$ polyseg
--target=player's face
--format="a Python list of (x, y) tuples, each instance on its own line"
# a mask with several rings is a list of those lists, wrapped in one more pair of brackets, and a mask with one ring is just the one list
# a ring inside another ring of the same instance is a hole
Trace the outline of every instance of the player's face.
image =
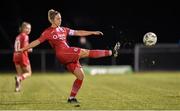
[(27, 34), (30, 34), (31, 30), (31, 25), (27, 25), (23, 28), (23, 32)]
[(56, 26), (60, 26), (61, 24), (62, 18), (61, 20), (61, 15), (59, 14), (57, 14), (54, 19), (54, 23)]

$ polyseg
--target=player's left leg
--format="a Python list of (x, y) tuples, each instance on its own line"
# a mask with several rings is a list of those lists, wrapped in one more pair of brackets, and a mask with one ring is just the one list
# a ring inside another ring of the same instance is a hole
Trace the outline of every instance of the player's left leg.
[(17, 66), (16, 67), (18, 71), (19, 69), (18, 73), (19, 73), (16, 77), (15, 75), (16, 87), (15, 91), (18, 92), (20, 91), (21, 87), (21, 82), (28, 77), (30, 77), (32, 73), (31, 68), (31, 66), (30, 65), (24, 66), (19, 66), (21, 65)]
[(77, 103), (78, 102), (76, 98), (76, 96), (78, 92), (82, 85), (84, 77), (84, 72), (82, 68), (80, 67), (76, 67), (73, 73), (76, 77), (75, 81), (74, 81), (70, 95), (68, 99), (68, 103)]
[(23, 73), (20, 77), (21, 80), (23, 80), (31, 76), (32, 74), (31, 65), (30, 64), (24, 67), (22, 67), (23, 71)]
[(17, 77), (21, 80), (21, 81), (27, 78), (28, 77), (30, 77), (32, 73), (31, 66), (29, 59), (30, 58), (23, 58), (21, 62), (21, 67), (23, 71), (20, 76)]
[(21, 85), (21, 80), (17, 77), (21, 76), (22, 72), (23, 73), (22, 67), (21, 69), (21, 65), (17, 64), (15, 64), (16, 71), (17, 73), (15, 77), (15, 91), (18, 92), (20, 91)]

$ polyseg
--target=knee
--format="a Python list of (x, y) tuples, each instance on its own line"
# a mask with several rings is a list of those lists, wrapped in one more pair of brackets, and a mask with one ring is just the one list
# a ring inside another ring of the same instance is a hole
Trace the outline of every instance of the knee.
[(80, 56), (83, 57), (88, 57), (89, 53), (89, 50), (85, 49), (81, 49)]
[(29, 76), (32, 76), (32, 72), (29, 72)]
[(76, 77), (77, 79), (82, 80), (83, 80), (85, 75), (83, 69), (81, 68), (76, 68), (73, 73)]
[(32, 75), (32, 71), (27, 71), (26, 74), (30, 77)]
[(77, 79), (82, 80), (84, 79), (84, 74), (82, 74), (77, 76), (76, 75)]

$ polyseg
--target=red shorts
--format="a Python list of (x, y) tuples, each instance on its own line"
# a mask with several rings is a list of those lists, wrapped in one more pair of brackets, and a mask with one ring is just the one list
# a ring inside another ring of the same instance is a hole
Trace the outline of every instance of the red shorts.
[(15, 65), (19, 65), (25, 67), (31, 64), (30, 63), (28, 56), (26, 56), (22, 54), (14, 54), (13, 57), (13, 63), (14, 61)]
[(66, 66), (68, 70), (69, 71), (73, 73), (76, 67), (81, 67), (80, 62), (79, 64), (80, 52), (81, 48), (72, 47), (68, 48), (62, 49), (57, 52), (56, 51), (56, 55), (58, 59), (62, 64), (66, 65)]
[(75, 62), (74, 62), (66, 64), (66, 68), (69, 69), (67, 70), (73, 73), (75, 72), (73, 71), (77, 68), (81, 68), (82, 67), (79, 62), (79, 61)]

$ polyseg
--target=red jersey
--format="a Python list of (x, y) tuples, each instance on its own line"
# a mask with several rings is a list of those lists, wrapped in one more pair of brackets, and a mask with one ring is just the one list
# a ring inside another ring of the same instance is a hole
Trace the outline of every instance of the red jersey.
[(29, 36), (28, 35), (24, 33), (20, 33), (16, 38), (15, 40), (14, 47), (13, 61), (16, 62), (30, 61), (29, 60), (28, 55), (28, 51), (25, 51), (21, 53), (18, 53), (16, 52), (17, 50), (26, 46), (29, 44)]
[(49, 40), (48, 41), (52, 47), (53, 49), (54, 47), (55, 51), (57, 51), (63, 48), (69, 48), (68, 44), (67, 43), (67, 37), (68, 35), (72, 35), (74, 34), (74, 30), (64, 27), (60, 27), (52, 28), (54, 27), (50, 27), (46, 29), (45, 30), (41, 35), (40, 38), (37, 39), (41, 42), (44, 42), (45, 40)]
[(66, 64), (66, 65), (70, 63), (78, 63), (79, 58), (80, 58), (79, 54), (80, 52), (80, 48), (72, 47), (70, 47), (67, 43), (67, 37), (68, 35), (73, 36), (75, 31), (71, 29), (64, 27), (60, 27), (52, 28), (54, 27), (50, 27), (46, 29), (45, 30), (42, 34), (38, 40), (41, 42), (45, 42), (43, 41), (48, 40), (51, 46), (55, 49), (56, 55), (56, 56), (62, 64)]

